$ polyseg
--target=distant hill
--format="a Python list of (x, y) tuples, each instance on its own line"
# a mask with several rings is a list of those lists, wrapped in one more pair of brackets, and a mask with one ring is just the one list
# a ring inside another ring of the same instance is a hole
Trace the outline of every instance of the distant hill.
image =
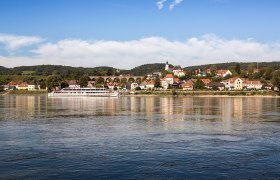
[(36, 66), (21, 66), (13, 68), (13, 73), (18, 73), (32, 71), (34, 72), (34, 75), (43, 75), (45, 76), (50, 75), (55, 71), (64, 76), (77, 75), (83, 74), (94, 75), (102, 75), (113, 74), (117, 72), (117, 71), (115, 68), (111, 67), (96, 67), (92, 68), (76, 67), (67, 66), (57, 65), (38, 65)]
[(130, 74), (137, 76), (144, 76), (151, 73), (156, 72), (160, 72), (164, 70), (165, 66), (165, 64), (163, 63), (156, 63), (152, 64), (145, 64), (134, 68), (129, 71)]
[[(26, 66), (22, 66), (11, 68), (7, 68), (0, 65), (0, 75), (14, 75), (27, 74), (32, 72), (32, 75), (42, 76), (46, 76), (51, 75), (54, 71), (60, 74), (65, 77), (69, 78), (73, 78), (78, 77), (84, 74), (95, 76), (109, 75), (128, 74), (139, 76), (144, 76), (151, 73), (155, 72), (159, 72), (163, 71), (165, 67), (165, 63), (156, 63), (152, 64), (145, 64), (134, 68), (130, 70), (117, 70), (116, 68), (104, 66), (100, 67), (84, 68), (86, 67), (76, 67), (57, 65), (48, 65)], [(215, 65), (219, 69), (230, 69), (236, 65), (236, 62), (232, 62), (228, 63), (224, 63), (210, 64), (194, 66), (185, 67), (184, 70), (199, 69), (205, 69), (211, 66)], [(259, 62), (258, 65), (259, 68), (266, 67), (271, 67), (275, 69), (280, 69), (280, 61), (275, 62)], [(253, 64), (257, 65), (257, 62), (247, 62), (243, 63), (239, 63), (242, 69), (247, 69), (248, 65)], [(172, 65), (169, 66), (172, 67)]]
[(9, 68), (5, 68), (7, 67), (0, 66), (0, 75), (8, 75), (12, 74), (12, 70)]
[(276, 61), (278, 62), (247, 62), (242, 63), (236, 62), (223, 63), (211, 64), (200, 65), (194, 66), (189, 66), (184, 68), (185, 70), (198, 69), (206, 69), (212, 66), (216, 66), (218, 70), (219, 69), (230, 69), (230, 68), (235, 66), (237, 63), (240, 64), (241, 69), (247, 69), (248, 65), (253, 64), (256, 66), (257, 66), (257, 63), (259, 68), (267, 67), (271, 67), (275, 69), (280, 69), (280, 61)]

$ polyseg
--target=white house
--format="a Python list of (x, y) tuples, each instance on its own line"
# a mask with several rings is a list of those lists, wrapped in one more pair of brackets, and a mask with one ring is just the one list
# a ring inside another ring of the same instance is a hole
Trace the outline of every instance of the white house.
[(155, 85), (155, 81), (153, 80), (151, 80), (147, 82), (146, 87), (148, 89), (154, 89)]
[(138, 87), (139, 86), (138, 83), (131, 83), (131, 90), (135, 90), (137, 86)]
[(243, 78), (236, 77), (232, 78), (225, 80), (220, 83), (223, 83), (224, 84), (226, 89), (231, 90), (241, 90), (243, 89), (245, 85), (245, 81), (247, 81)]
[(172, 71), (174, 75), (178, 77), (182, 77), (186, 75), (183, 69), (180, 68), (182, 67), (176, 66), (178, 67), (174, 67)]
[(224, 77), (223, 78), (229, 75), (231, 75), (233, 74), (229, 71), (231, 70), (219, 70), (216, 72), (216, 76), (220, 77)]
[(138, 86), (143, 90), (144, 89), (146, 89), (147, 82), (145, 81), (143, 82)]
[(254, 89), (258, 90), (262, 89), (263, 84), (258, 80), (254, 80), (256, 81), (247, 81), (246, 84), (246, 88), (249, 89)]
[(36, 90), (36, 85), (32, 84), (28, 84), (28, 91), (32, 91)]
[(231, 78), (227, 80), (222, 81), (222, 82), (225, 86), (226, 89), (231, 90), (241, 90), (245, 88), (248, 89), (255, 89), (257, 90), (262, 89), (263, 84), (258, 80), (251, 81), (247, 79), (243, 78), (235, 77), (236, 78)]

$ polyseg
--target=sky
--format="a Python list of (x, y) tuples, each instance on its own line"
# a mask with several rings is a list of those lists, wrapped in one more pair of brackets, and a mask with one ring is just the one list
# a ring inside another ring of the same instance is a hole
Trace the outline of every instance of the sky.
[(156, 63), (164, 63), (169, 60), (169, 64), (185, 66), (229, 62), (280, 61), (280, 0), (274, 0), (0, 0), (0, 66), (11, 67), (26, 65), (54, 64), (81, 67), (111, 66), (122, 69), (129, 69), (143, 64)]

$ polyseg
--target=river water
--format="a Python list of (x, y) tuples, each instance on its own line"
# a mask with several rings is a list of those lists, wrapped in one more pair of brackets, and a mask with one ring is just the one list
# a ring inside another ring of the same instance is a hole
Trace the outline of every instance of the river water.
[(131, 97), (109, 98), (48, 98), (44, 96), (14, 96), (0, 96), (0, 179), (280, 179), (280, 99), (267, 97)]

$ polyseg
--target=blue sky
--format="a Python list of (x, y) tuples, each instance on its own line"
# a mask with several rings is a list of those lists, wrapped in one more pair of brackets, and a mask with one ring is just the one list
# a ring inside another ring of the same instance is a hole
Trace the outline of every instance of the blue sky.
[[(0, 0), (0, 65), (7, 66), (40, 64), (45, 62), (77, 66), (88, 66), (113, 65), (122, 68), (130, 68), (134, 66), (153, 61), (158, 62), (168, 59), (183, 66), (198, 64), (233, 61), (268, 61), (277, 60), (280, 37), (280, 0), (274, 0), (152, 0)], [(64, 55), (72, 48), (68, 46), (74, 46), (82, 48), (75, 54), (71, 53), (75, 58), (69, 58), (70, 54)], [(248, 52), (237, 52), (233, 48), (237, 48), (236, 41), (241, 47), (245, 46)], [(48, 52), (58, 57), (52, 57), (53, 61), (45, 59), (49, 56)], [(113, 48), (113, 54), (107, 51), (101, 50), (101, 47), (107, 49)], [(254, 50), (263, 52), (255, 54), (251, 54)], [(80, 59), (81, 64), (76, 64), (75, 59)], [(160, 45), (161, 49), (156, 49), (155, 45)], [(182, 53), (176, 50), (177, 44)], [(220, 46), (230, 46), (229, 49)], [(144, 46), (151, 48), (145, 50)], [(124, 48), (128, 46), (127, 53)], [(187, 55), (185, 51), (191, 51)], [(211, 54), (211, 50), (216, 52)], [(156, 43), (165, 43), (164, 45)], [(169, 50), (174, 48), (174, 51)]]

